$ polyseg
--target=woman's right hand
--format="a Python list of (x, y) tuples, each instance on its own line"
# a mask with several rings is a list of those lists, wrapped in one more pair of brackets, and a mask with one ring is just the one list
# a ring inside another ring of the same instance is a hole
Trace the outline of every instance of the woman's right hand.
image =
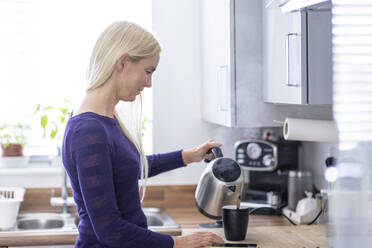
[(216, 243), (222, 243), (225, 241), (224, 240), (215, 234), (210, 232), (197, 232), (192, 234), (181, 237), (174, 237), (174, 248), (196, 248), (209, 246)]

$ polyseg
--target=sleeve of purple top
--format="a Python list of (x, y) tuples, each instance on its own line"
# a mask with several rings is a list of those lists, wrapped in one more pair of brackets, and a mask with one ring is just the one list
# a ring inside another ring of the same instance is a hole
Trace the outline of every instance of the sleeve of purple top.
[(93, 228), (99, 242), (106, 247), (119, 247), (123, 248), (136, 247), (146, 248), (149, 247), (173, 248), (174, 242), (171, 236), (154, 232), (136, 225), (127, 221), (121, 217), (116, 200), (115, 193), (111, 156), (111, 149), (107, 134), (102, 126), (97, 122), (89, 122), (83, 124), (74, 134), (74, 138), (71, 145), (73, 157), (76, 163), (76, 168), (80, 187), (83, 199), (85, 205)]
[(167, 171), (168, 171), (185, 166), (186, 166), (183, 161), (182, 156), (182, 150), (172, 152), (159, 154), (148, 155), (147, 157), (149, 168), (149, 177), (151, 177)]

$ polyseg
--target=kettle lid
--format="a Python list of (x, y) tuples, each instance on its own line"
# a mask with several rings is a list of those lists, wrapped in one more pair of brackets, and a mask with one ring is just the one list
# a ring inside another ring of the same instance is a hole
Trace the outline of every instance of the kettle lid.
[(229, 158), (219, 158), (215, 160), (213, 164), (212, 171), (215, 177), (220, 180), (224, 182), (232, 182), (236, 180), (240, 177), (241, 173), (241, 169), (238, 163), (233, 160)]

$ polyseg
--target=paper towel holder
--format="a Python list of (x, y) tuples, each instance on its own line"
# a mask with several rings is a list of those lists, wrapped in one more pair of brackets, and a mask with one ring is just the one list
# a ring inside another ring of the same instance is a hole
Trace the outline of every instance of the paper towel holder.
[(290, 118), (286, 118), (283, 129), (283, 133), (284, 139), (289, 140), (296, 140), (318, 142), (336, 142), (338, 139), (338, 134), (337, 127), (336, 123), (332, 120), (322, 120), (306, 119)]

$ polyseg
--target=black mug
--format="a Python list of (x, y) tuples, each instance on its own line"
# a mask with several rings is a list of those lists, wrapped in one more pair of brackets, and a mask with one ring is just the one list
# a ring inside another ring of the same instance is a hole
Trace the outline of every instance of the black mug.
[(249, 217), (249, 208), (247, 207), (242, 207), (238, 209), (237, 209), (236, 205), (228, 205), (222, 207), (222, 214), (223, 226), (226, 239), (230, 241), (239, 241), (244, 240), (246, 236)]

